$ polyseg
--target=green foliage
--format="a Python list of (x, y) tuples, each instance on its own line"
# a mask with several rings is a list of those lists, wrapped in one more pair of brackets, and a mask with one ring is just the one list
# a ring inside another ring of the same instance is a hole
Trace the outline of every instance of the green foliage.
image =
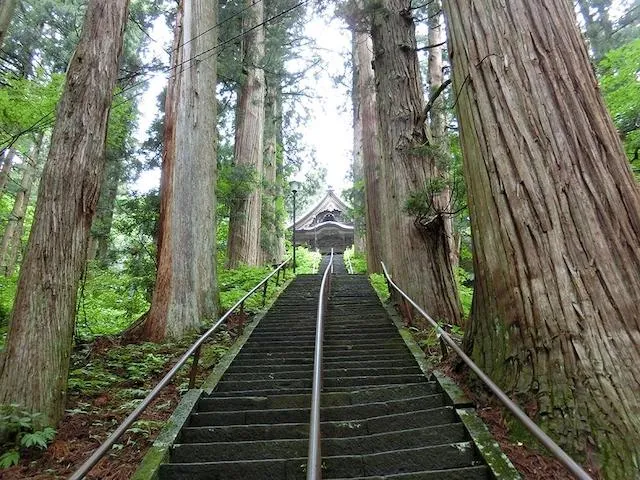
[(0, 328), (7, 325), (12, 308), (17, 287), (18, 275), (15, 274), (9, 277), (0, 276)]
[(631, 162), (636, 177), (640, 178), (640, 44), (640, 39), (636, 39), (622, 47), (609, 51), (598, 65), (600, 83), (604, 97), (615, 124), (623, 140), (626, 152)]
[(53, 439), (56, 433), (55, 429), (46, 426), (42, 428), (43, 420), (43, 416), (39, 413), (33, 413), (24, 409), (19, 405), (14, 404), (10, 405), (0, 405), (0, 438), (3, 442), (0, 446), (0, 470), (19, 463), (21, 450), (31, 448), (46, 449), (48, 445)]
[(383, 274), (371, 273), (369, 277), (371, 284), (376, 292), (378, 296), (383, 303), (387, 302), (390, 296), (387, 283), (385, 278)]
[(131, 276), (126, 273), (110, 269), (100, 269), (94, 264), (90, 264), (85, 283), (81, 285), (78, 303), (77, 336), (83, 339), (88, 339), (96, 336), (117, 334), (124, 330), (135, 320), (148, 310), (149, 306), (144, 288), (135, 285)]
[(53, 112), (61, 94), (64, 77), (58, 74), (49, 77), (41, 73), (32, 80), (16, 77), (4, 77), (3, 85), (0, 89), (0, 123), (2, 127), (0, 135), (0, 143), (5, 146), (12, 142), (13, 138), (32, 126)]
[(462, 309), (463, 317), (468, 318), (471, 312), (471, 308), (473, 295), (473, 288), (469, 286), (472, 279), (472, 275), (461, 267), (457, 266), (454, 273)]
[[(231, 270), (219, 268), (218, 273), (218, 277), (222, 310), (226, 312), (236, 303), (249, 291), (262, 281), (273, 269), (269, 267), (254, 267), (243, 266)], [(262, 289), (261, 289), (245, 301), (245, 310), (253, 312), (260, 310), (262, 307)], [(268, 304), (270, 300), (278, 292), (279, 288), (275, 286), (275, 279), (268, 282), (266, 302)]]
[[(298, 246), (296, 249), (296, 274), (313, 274), (318, 273), (319, 266), (322, 259), (322, 254), (318, 251), (311, 251), (305, 247)], [(288, 252), (288, 256), (292, 256), (292, 251), (289, 245)]]
[[(143, 343), (112, 347), (100, 361), (91, 361), (70, 371), (68, 383), (68, 391), (85, 395), (96, 395), (107, 390), (118, 384), (123, 384), (133, 388), (141, 386), (152, 377), (162, 372), (169, 360), (173, 357), (172, 344), (161, 345), (153, 343)], [(132, 388), (121, 395), (128, 395), (133, 398), (139, 398), (139, 393)]]
[(259, 183), (258, 175), (254, 166), (244, 165), (235, 165), (226, 163), (222, 165), (219, 170), (219, 179), (217, 185), (217, 194), (223, 204), (230, 206), (235, 203), (243, 200), (258, 187)]
[(350, 247), (346, 249), (343, 255), (344, 260), (346, 265), (351, 267), (351, 273), (356, 274), (367, 274), (367, 266), (366, 259), (363, 254), (355, 252), (354, 246), (350, 246)]
[(405, 210), (411, 215), (420, 218), (435, 215), (439, 213), (434, 203), (435, 197), (442, 193), (448, 184), (441, 178), (431, 178), (422, 189), (411, 192), (405, 203)]

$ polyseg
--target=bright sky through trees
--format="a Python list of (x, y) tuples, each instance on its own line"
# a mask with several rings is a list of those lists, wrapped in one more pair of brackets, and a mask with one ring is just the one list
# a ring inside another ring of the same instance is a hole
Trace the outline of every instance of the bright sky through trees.
[[(315, 73), (310, 71), (298, 86), (298, 90), (306, 88), (312, 97), (301, 96), (299, 102), (303, 102), (311, 114), (308, 124), (301, 127), (304, 143), (309, 147), (309, 151), (314, 151), (319, 164), (327, 168), (327, 183), (339, 192), (350, 186), (347, 177), (351, 162), (353, 136), (351, 102), (349, 93), (351, 79), (348, 64), (350, 52), (350, 35), (345, 26), (340, 20), (333, 18), (333, 9), (329, 9), (320, 15), (314, 12), (308, 14), (309, 20), (306, 25), (305, 34), (314, 40), (319, 48), (316, 52), (309, 50), (308, 57), (316, 54), (321, 57), (325, 68)], [(148, 89), (142, 97), (139, 107), (141, 114), (136, 137), (141, 143), (146, 137), (146, 132), (158, 113), (157, 104), (157, 97), (166, 84), (166, 73), (159, 73), (154, 75), (148, 83)], [(157, 58), (168, 66), (169, 60), (167, 52), (170, 48), (172, 35), (163, 18), (157, 18), (149, 35), (156, 41), (150, 43), (147, 60)], [(143, 172), (139, 179), (132, 187), (137, 190), (146, 191), (159, 186), (160, 173), (158, 169)], [(290, 68), (302, 67), (302, 64), (292, 64)]]

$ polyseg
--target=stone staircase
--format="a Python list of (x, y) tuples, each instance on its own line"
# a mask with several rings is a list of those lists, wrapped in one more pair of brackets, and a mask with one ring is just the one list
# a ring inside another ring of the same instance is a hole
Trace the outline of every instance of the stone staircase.
[[(429, 381), (422, 372), (365, 276), (345, 275), (344, 264), (337, 257), (325, 329), (324, 354), (324, 385), (321, 415), (323, 479), (494, 479), (453, 406), (452, 402), (436, 381)], [(300, 275), (287, 288), (255, 329), (211, 394), (202, 394), (170, 451), (170, 462), (160, 466), (159, 479), (259, 480), (264, 479), (304, 479), (306, 474), (313, 353), (320, 275)]]

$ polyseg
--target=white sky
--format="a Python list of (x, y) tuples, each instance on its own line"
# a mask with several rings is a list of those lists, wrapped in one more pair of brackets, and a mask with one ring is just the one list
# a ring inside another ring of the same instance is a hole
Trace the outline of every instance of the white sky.
[[(307, 125), (300, 127), (304, 142), (316, 155), (316, 160), (328, 170), (327, 183), (339, 192), (349, 186), (346, 177), (350, 166), (353, 140), (351, 102), (347, 86), (334, 84), (332, 77), (344, 73), (345, 55), (350, 55), (350, 36), (338, 19), (330, 20), (331, 12), (326, 12), (321, 16), (316, 15), (305, 25), (305, 34), (315, 40), (319, 48), (318, 53), (327, 65), (327, 69), (309, 75), (300, 82), (300, 87), (307, 87), (315, 96), (311, 98), (304, 96), (298, 101), (305, 103), (311, 114)], [(158, 74), (149, 81), (149, 88), (142, 96), (139, 107), (141, 113), (136, 134), (136, 138), (141, 142), (146, 139), (146, 132), (158, 113), (156, 105), (157, 97), (167, 83), (166, 74)], [(172, 34), (161, 17), (155, 23), (150, 35), (158, 42), (150, 42), (147, 59), (160, 58), (164, 64), (168, 65), (169, 61), (166, 51), (171, 48)], [(143, 192), (159, 186), (159, 170), (145, 171), (131, 188)], [(165, 39), (166, 45), (159, 45), (161, 39)], [(350, 83), (351, 79), (347, 77), (346, 84)]]

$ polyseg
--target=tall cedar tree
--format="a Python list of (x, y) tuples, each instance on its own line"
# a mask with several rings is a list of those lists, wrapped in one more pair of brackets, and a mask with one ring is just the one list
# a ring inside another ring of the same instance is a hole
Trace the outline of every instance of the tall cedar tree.
[(32, 188), (37, 179), (40, 161), (40, 153), (43, 142), (43, 134), (38, 134), (34, 140), (34, 143), (29, 154), (23, 158), (22, 172), (22, 176), (18, 190), (15, 197), (13, 206), (0, 242), (0, 274), (7, 276), (13, 275), (21, 248), (21, 241), (24, 231), (24, 222), (31, 195)]
[(278, 232), (282, 230), (278, 216), (278, 198), (281, 194), (278, 182), (278, 164), (279, 160), (278, 145), (278, 131), (281, 126), (281, 86), (279, 77), (271, 76), (271, 82), (267, 81), (265, 103), (264, 152), (263, 170), (264, 184), (262, 191), (262, 225), (260, 238), (262, 263), (267, 264), (274, 264), (283, 260), (284, 252), (284, 242)]
[(518, 398), (560, 444), (601, 464), (607, 479), (637, 478), (640, 459), (640, 342), (640, 192), (633, 178), (617, 134), (603, 103), (570, 1), (526, 0), (471, 2), (464, 0), (445, 1), (464, 160), (464, 167), (473, 235), (475, 283), (474, 307), (465, 345), (479, 364), (497, 383)]
[(437, 156), (436, 174), (441, 177), (443, 187), (441, 191), (435, 194), (434, 202), (438, 203), (443, 215), (444, 230), (447, 241), (451, 265), (454, 269), (458, 264), (459, 251), (458, 242), (459, 237), (454, 230), (452, 196), (450, 177), (451, 154), (446, 129), (446, 103), (441, 89), (444, 81), (444, 54), (445, 34), (444, 21), (442, 13), (442, 2), (438, 0), (431, 0), (427, 6), (428, 22), (428, 76), (427, 81), (431, 105), (428, 114), (430, 130), (430, 141), (433, 146)]
[(433, 176), (437, 161), (430, 151), (423, 113), (423, 95), (416, 48), (415, 28), (408, 2), (404, 0), (383, 0), (373, 15), (372, 32), (377, 103), (386, 197), (384, 203), (385, 210), (382, 216), (386, 263), (398, 284), (419, 304), (427, 308), (434, 318), (456, 324), (460, 323), (460, 307), (450, 262), (443, 218), (438, 214), (426, 225), (418, 225), (414, 217), (406, 212), (406, 203), (411, 193), (424, 190)]
[(172, 71), (166, 99), (163, 160), (161, 182), (160, 230), (158, 244), (158, 269), (151, 307), (143, 329), (143, 337), (157, 342), (167, 337), (178, 339), (200, 326), (203, 320), (216, 318), (217, 308), (215, 187), (217, 174), (216, 163), (217, 140), (216, 127), (217, 106), (215, 93), (216, 77), (216, 54), (201, 55), (217, 44), (216, 16), (217, 4), (206, 0), (182, 0), (177, 16)]
[(352, 28), (352, 36), (351, 40), (353, 69), (352, 70), (352, 86), (351, 91), (353, 120), (353, 147), (351, 169), (353, 183), (352, 183), (350, 199), (353, 212), (354, 234), (353, 248), (356, 253), (364, 254), (366, 250), (366, 222), (364, 213), (365, 207), (364, 177), (363, 156), (362, 146), (363, 140), (363, 127), (360, 116), (360, 101), (358, 89), (358, 80), (360, 73), (360, 65), (357, 64), (357, 38), (355, 33)]
[(373, 48), (368, 24), (362, 12), (363, 6), (360, 0), (356, 5), (357, 11), (350, 23), (352, 33), (353, 51), (354, 79), (353, 91), (355, 131), (359, 130), (353, 151), (359, 151), (362, 158), (362, 168), (364, 179), (364, 201), (366, 237), (365, 247), (367, 262), (367, 268), (370, 273), (382, 271), (380, 262), (384, 259), (383, 250), (382, 222), (381, 217), (384, 210), (382, 203), (385, 197), (383, 190), (384, 183), (381, 177), (381, 158), (378, 131), (378, 123), (376, 107), (374, 71), (372, 67), (373, 55)]
[(57, 111), (57, 122), (52, 135), (51, 147), (40, 185), (34, 222), (21, 271), (5, 349), (0, 362), (0, 404), (19, 404), (31, 411), (44, 413), (47, 423), (56, 424), (63, 415), (74, 324), (78, 283), (85, 263), (89, 232), (97, 201), (104, 165), (104, 152), (107, 123), (117, 75), (129, 0), (91, 0), (88, 4), (81, 38), (69, 66), (65, 88)]
[(238, 177), (243, 179), (243, 187), (236, 189), (236, 196), (232, 199), (230, 212), (227, 263), (228, 268), (234, 268), (240, 265), (258, 265), (262, 258), (262, 251), (260, 246), (263, 162), (265, 110), (265, 76), (263, 66), (265, 47), (264, 12), (264, 1), (245, 0), (247, 10), (243, 22), (243, 31), (248, 33), (244, 36), (243, 75), (236, 113), (236, 123), (234, 157), (234, 168)]

